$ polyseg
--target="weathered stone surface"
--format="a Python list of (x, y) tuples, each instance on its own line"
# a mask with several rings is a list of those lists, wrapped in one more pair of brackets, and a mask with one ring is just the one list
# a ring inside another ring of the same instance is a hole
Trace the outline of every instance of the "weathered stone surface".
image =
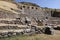
[[(13, 1), (13, 0), (6, 0), (5, 1), (3, 0), (3, 1), (0, 1), (0, 32), (2, 32), (2, 34), (0, 34), (1, 37), (12, 36), (12, 35), (20, 35), (21, 34), (21, 35), (23, 34), (26, 33), (26, 34), (33, 34), (33, 33), (37, 33), (38, 34), (38, 33), (40, 34), (41, 33), (47, 32), (46, 30), (39, 28), (37, 26), (44, 26), (46, 23), (47, 25), (51, 25), (52, 24), (52, 25), (60, 25), (60, 18), (59, 17), (60, 17), (60, 14), (59, 13), (60, 13), (59, 9), (50, 9), (50, 8), (43, 8), (38, 6), (38, 5), (32, 3), (28, 3), (28, 2), (21, 2), (21, 3), (20, 2), (8, 2), (8, 1)], [(48, 29), (49, 30), (47, 34), (51, 34), (51, 30), (50, 29)], [(3, 32), (7, 32), (7, 34)], [(33, 26), (31, 27), (31, 25)], [(58, 15), (57, 14), (58, 14)], [(57, 15), (57, 16), (56, 15)], [(22, 25), (22, 26), (21, 26)], [(6, 30), (5, 30), (6, 29)], [(50, 33), (49, 33), (50, 32)]]

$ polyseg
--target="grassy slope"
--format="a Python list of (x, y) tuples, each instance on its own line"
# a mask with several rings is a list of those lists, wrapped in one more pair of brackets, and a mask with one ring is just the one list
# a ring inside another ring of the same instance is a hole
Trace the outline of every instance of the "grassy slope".
[(39, 34), (37, 35), (27, 36), (25, 35), (21, 36), (17, 36), (6, 38), (0, 39), (1, 40), (60, 40), (60, 36), (58, 35), (47, 35), (43, 34)]

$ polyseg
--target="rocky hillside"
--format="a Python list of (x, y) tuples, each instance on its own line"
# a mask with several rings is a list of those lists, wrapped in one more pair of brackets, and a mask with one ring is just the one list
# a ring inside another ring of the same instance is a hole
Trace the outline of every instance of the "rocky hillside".
[[(23, 23), (25, 19), (27, 16), (30, 20), (31, 18), (31, 22), (33, 19), (33, 23), (37, 22), (38, 20), (41, 21), (45, 20), (46, 18), (50, 20), (49, 21), (52, 19), (52, 20), (57, 20), (60, 21), (58, 19), (60, 18), (56, 19), (56, 17), (54, 18), (55, 17), (51, 18), (51, 14), (54, 13), (58, 13), (57, 17), (58, 16), (59, 18), (60, 14), (59, 16), (60, 10), (59, 9), (55, 9), (47, 8), (43, 8), (33, 3), (27, 2), (14, 2), (14, 0), (0, 0), (0, 19), (10, 19), (8, 20), (12, 19), (21, 18), (22, 21), (23, 19)], [(56, 16), (55, 14), (54, 16)], [(54, 21), (54, 22), (55, 22), (56, 21)], [(49, 23), (50, 22), (48, 22), (48, 23)]]
[[(11, 2), (4, 1), (0, 1), (0, 18), (4, 18), (8, 17), (12, 18), (18, 16), (17, 15), (15, 15), (19, 13), (15, 11), (16, 10), (18, 10), (17, 5)], [(13, 16), (14, 17), (12, 17), (12, 16)], [(14, 10), (13, 10), (13, 9), (14, 9)]]
[[(13, 0), (0, 0), (0, 18), (18, 18), (17, 14), (18, 15), (22, 13), (24, 14), (25, 12), (24, 13), (25, 8), (24, 10), (22, 6), (24, 5), (27, 6), (29, 6), (29, 7), (31, 6), (35, 6), (38, 7), (40, 6), (30, 3), (29, 4), (30, 4), (30, 6), (27, 4), (29, 3), (28, 2), (23, 2), (25, 3), (21, 2), (17, 3), (16, 2), (12, 2)], [(10, 2), (10, 1), (11, 1), (11, 2)]]
[(36, 3), (24, 2), (18, 2), (24, 5), (33, 6), (39, 7), (41, 6), (34, 4)]

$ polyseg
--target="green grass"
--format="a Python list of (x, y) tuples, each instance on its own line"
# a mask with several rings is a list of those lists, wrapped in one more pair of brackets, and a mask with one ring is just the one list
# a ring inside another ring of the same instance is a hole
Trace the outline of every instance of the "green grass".
[(0, 38), (0, 40), (60, 40), (60, 35), (52, 35), (40, 34), (35, 34), (31, 35), (30, 36), (28, 35), (19, 35), (10, 37), (4, 38)]
[(35, 35), (30, 36), (26, 35), (21, 35), (17, 36), (14, 36), (5, 38), (1, 38), (0, 40), (40, 40), (40, 38), (34, 36), (37, 36)]
[(52, 35), (40, 34), (35, 34), (31, 35), (19, 35), (10, 37), (4, 38), (0, 38), (0, 40), (60, 40), (60, 35)]

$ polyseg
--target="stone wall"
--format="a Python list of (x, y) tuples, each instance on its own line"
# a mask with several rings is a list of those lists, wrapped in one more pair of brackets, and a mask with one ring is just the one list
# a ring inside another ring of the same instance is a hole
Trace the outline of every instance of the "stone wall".
[[(0, 8), (0, 18), (10, 18), (11, 19), (22, 18), (22, 19), (27, 17), (36, 22), (39, 20), (39, 21), (43, 21), (44, 24), (47, 24), (45, 23), (49, 24), (53, 24), (55, 22), (57, 22), (55, 24), (58, 23), (59, 25), (60, 21), (59, 22), (60, 18), (56, 17), (52, 17), (51, 14), (55, 12), (53, 11), (57, 11), (55, 9), (45, 8), (34, 6), (30, 6), (18, 3), (14, 3), (16, 4), (18, 9), (14, 9), (12, 8), (10, 9), (14, 11), (18, 13), (16, 15), (15, 13), (5, 10), (1, 10)], [(55, 19), (56, 21), (54, 21)], [(23, 20), (23, 22), (24, 22), (24, 21)]]

